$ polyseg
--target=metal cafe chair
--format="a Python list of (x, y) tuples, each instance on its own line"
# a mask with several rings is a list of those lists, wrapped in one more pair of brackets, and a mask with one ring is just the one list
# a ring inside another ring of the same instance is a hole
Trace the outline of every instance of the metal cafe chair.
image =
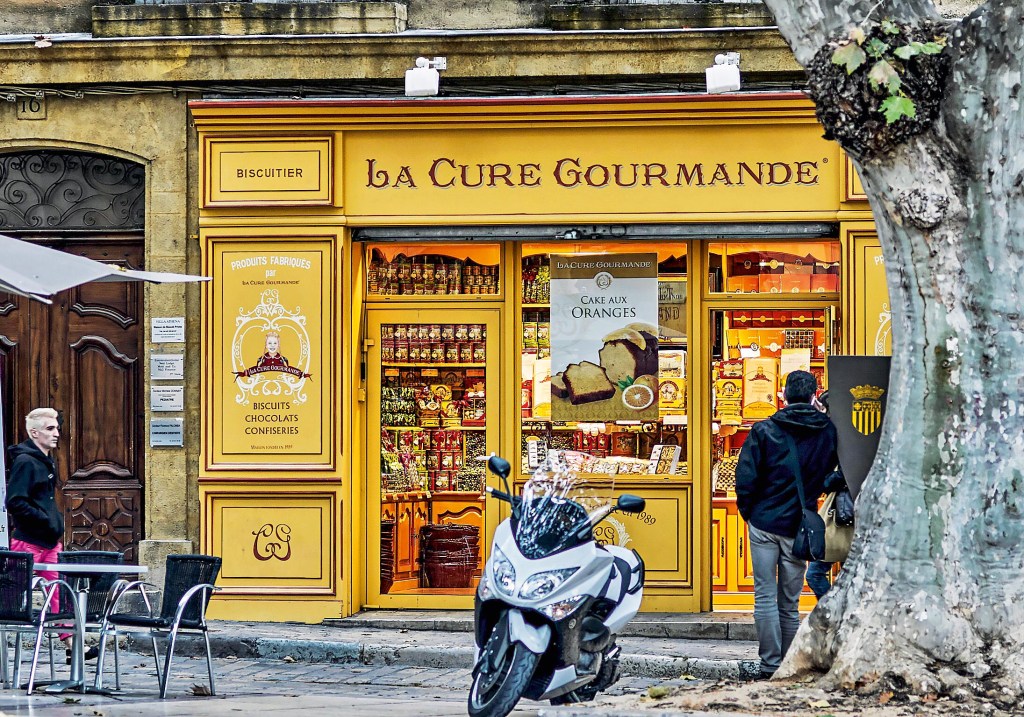
[[(36, 637), (27, 688), (28, 695), (33, 691), (40, 649), (44, 632), (63, 632), (74, 628), (82, 619), (71, 586), (63, 580), (47, 580), (34, 576), (34, 559), (31, 553), (0, 550), (0, 633), (2, 652), (2, 671), (5, 684), (10, 687), (20, 683), (21, 645), (20, 635), (34, 633)], [(64, 589), (74, 607), (69, 615), (63, 615), (60, 610), (50, 613), (50, 601), (55, 592)], [(7, 631), (15, 634), (15, 662), (13, 669), (9, 669), (6, 636)], [(37, 611), (33, 607), (33, 592), (37, 587), (42, 589), (43, 597), (41, 608)], [(66, 624), (69, 619), (75, 622), (71, 625)], [(83, 681), (82, 692), (86, 688)]]
[[(63, 574), (59, 577), (77, 590), (83, 588), (83, 581), (88, 588), (87, 606), (83, 616), (85, 623), (85, 632), (99, 633), (111, 591), (119, 577), (116, 573), (79, 574)], [(123, 564), (125, 559), (122, 553), (113, 551), (83, 550), (61, 551), (58, 555), (58, 563), (73, 564), (98, 564), (102, 565)], [(115, 640), (114, 648), (115, 670), (115, 685), (119, 690), (119, 647)], [(68, 598), (60, 600), (60, 611), (65, 614), (70, 613), (71, 609)]]
[[(221, 558), (203, 555), (168, 555), (166, 564), (165, 582), (159, 615), (142, 615), (118, 612), (118, 607), (125, 595), (135, 588), (156, 587), (141, 580), (123, 582), (117, 585), (101, 627), (99, 659), (95, 687), (102, 688), (102, 672), (107, 636), (116, 639), (122, 634), (143, 634), (150, 637), (153, 647), (161, 698), (165, 698), (176, 640), (179, 633), (202, 634), (205, 642), (211, 696), (215, 694), (215, 685), (205, 612), (213, 592), (219, 589), (214, 585), (221, 566)], [(156, 639), (167, 640), (167, 653), (162, 671)]]

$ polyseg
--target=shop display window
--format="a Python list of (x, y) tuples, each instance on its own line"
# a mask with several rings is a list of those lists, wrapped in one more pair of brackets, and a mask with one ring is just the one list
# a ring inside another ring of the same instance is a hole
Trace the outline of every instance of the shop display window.
[(775, 294), (782, 293), (837, 293), (840, 289), (840, 244), (836, 241), (749, 243), (744, 242), (712, 243), (708, 244), (708, 290), (713, 293)]
[(429, 297), (433, 299), (438, 296), (496, 296), (501, 294), (500, 258), (501, 249), (499, 244), (449, 244), (445, 243), (413, 244), (386, 243), (368, 245), (367, 280), (367, 296)]
[(486, 324), (440, 323), (390, 323), (380, 325), (381, 359), (380, 369), (381, 593), (440, 591), (471, 594), (482, 567), (481, 539), (483, 530), (485, 466), (474, 458), (487, 454), (485, 426), (487, 418), (486, 373)]
[[(687, 305), (687, 259), (685, 243), (667, 242), (599, 242), (524, 244), (522, 248), (521, 322), (519, 326), (520, 364), (521, 472), (526, 475), (541, 463), (549, 450), (565, 450), (582, 473), (678, 478), (687, 475), (687, 358), (688, 346)], [(652, 401), (656, 407), (645, 420), (561, 421), (552, 412), (553, 396), (572, 400), (563, 372), (552, 374), (551, 349), (558, 337), (551, 334), (551, 255), (603, 255), (657, 253), (658, 328), (637, 325), (617, 336), (606, 336), (605, 344), (622, 343), (621, 350), (585, 368), (592, 374), (582, 378), (607, 385), (608, 402), (619, 400), (649, 409)]]
[(744, 438), (754, 423), (770, 417), (782, 406), (781, 397), (786, 378), (792, 370), (807, 370), (816, 377), (820, 391), (825, 389), (825, 361), (831, 339), (828, 335), (828, 312), (823, 309), (725, 310), (713, 312), (712, 326), (719, 327), (720, 335), (716, 338), (711, 369), (713, 449), (712, 460), (714, 487), (716, 495), (732, 494), (734, 487), (730, 474)]

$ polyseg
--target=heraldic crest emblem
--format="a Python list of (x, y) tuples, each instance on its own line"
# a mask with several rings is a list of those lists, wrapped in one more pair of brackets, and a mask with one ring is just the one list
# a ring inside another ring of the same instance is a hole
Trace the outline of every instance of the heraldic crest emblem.
[[(239, 393), (235, 399), (238, 404), (248, 404), (251, 399), (269, 397), (287, 398), (297, 404), (308, 400), (304, 390), (305, 380), (313, 378), (309, 372), (311, 356), (309, 337), (306, 328), (306, 319), (298, 306), (291, 312), (281, 304), (278, 291), (274, 289), (263, 290), (259, 303), (250, 311), (240, 308), (231, 345), (232, 370)], [(263, 352), (252, 365), (247, 365), (242, 353), (252, 354), (255, 345), (262, 346)], [(291, 362), (282, 351), (282, 344), (294, 348), (297, 344), (299, 353)]]
[(860, 385), (850, 389), (853, 399), (851, 420), (857, 431), (866, 436), (871, 435), (879, 428), (882, 418), (882, 404), (880, 399), (885, 390), (876, 386), (866, 385)]

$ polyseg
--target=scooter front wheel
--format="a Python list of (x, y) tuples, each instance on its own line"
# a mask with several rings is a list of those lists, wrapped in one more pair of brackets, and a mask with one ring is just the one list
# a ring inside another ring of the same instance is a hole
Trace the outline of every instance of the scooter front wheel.
[[(535, 670), (539, 656), (529, 650), (522, 643), (513, 643), (505, 652), (495, 674), (487, 677), (479, 672), (474, 676), (468, 700), (468, 712), (471, 717), (505, 717), (513, 710), (527, 688)], [(492, 635), (490, 640), (503, 639), (501, 635)]]

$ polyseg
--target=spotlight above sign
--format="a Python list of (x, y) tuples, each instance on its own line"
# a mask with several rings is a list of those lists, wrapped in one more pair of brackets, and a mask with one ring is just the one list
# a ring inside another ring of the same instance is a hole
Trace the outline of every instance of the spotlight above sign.
[(415, 67), (405, 72), (405, 95), (411, 97), (438, 96), (439, 88), (439, 70), (447, 70), (447, 57), (435, 57), (431, 59), (423, 57), (418, 57), (415, 62)]

